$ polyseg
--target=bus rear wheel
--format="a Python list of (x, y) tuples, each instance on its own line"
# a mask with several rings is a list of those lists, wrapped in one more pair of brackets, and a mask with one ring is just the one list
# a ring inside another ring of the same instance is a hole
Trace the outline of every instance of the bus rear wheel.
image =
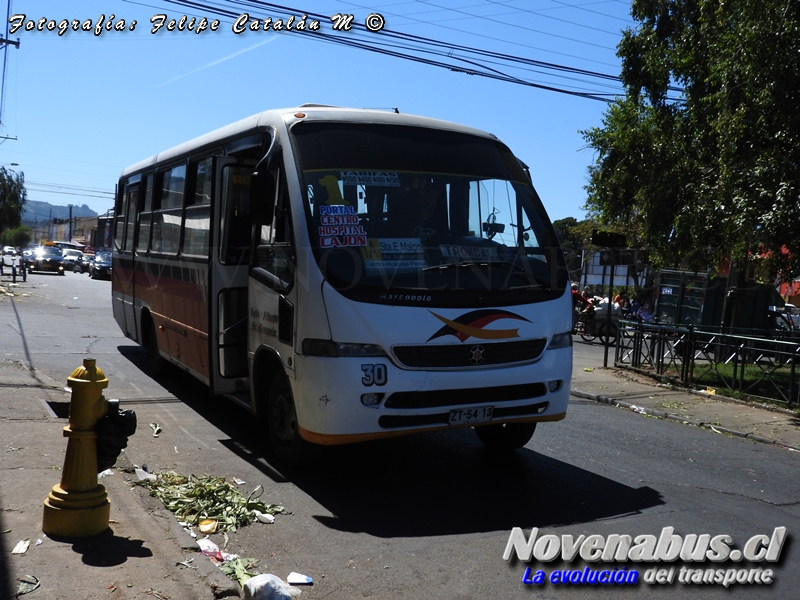
[(475, 432), (484, 445), (491, 450), (500, 451), (512, 451), (521, 448), (531, 440), (536, 428), (536, 422), (532, 423), (511, 423), (481, 426), (475, 428)]
[(144, 344), (147, 356), (147, 360), (149, 371), (152, 376), (158, 376), (163, 374), (166, 366), (166, 362), (160, 354), (157, 336), (157, 332), (154, 324), (150, 320), (147, 336)]
[(291, 467), (302, 466), (308, 459), (311, 445), (300, 436), (296, 409), (292, 393), (288, 381), (283, 377), (279, 376), (272, 384), (267, 405), (267, 425), (270, 442), (273, 452), (280, 461)]

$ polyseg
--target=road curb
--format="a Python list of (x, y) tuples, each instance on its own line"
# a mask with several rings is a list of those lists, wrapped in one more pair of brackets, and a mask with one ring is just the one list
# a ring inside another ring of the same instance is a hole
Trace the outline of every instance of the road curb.
[[(207, 556), (203, 555), (197, 541), (182, 527), (173, 513), (163, 506), (160, 501), (152, 503), (158, 506), (146, 506), (140, 494), (134, 494), (137, 502), (142, 509), (163, 528), (167, 530), (169, 536), (182, 550), (197, 553), (198, 560), (193, 561), (193, 566), (199, 576), (212, 591), (216, 599), (237, 599), (241, 597), (238, 584), (222, 572)], [(131, 487), (139, 485), (133, 467), (128, 456), (123, 453), (118, 459), (115, 468), (120, 472)], [(148, 496), (143, 490), (139, 490), (143, 496)]]
[(650, 408), (637, 405), (612, 397), (575, 390), (571, 390), (571, 395), (580, 398), (588, 399), (597, 402), (631, 410), (640, 414), (662, 418), (697, 427), (762, 443), (788, 449), (792, 451), (800, 452), (800, 447), (778, 440), (767, 438), (750, 433), (692, 419)]

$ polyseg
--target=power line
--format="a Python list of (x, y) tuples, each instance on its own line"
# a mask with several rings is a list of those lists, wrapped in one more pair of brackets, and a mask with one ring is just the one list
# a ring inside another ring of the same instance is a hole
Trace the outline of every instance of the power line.
[[(381, 54), (450, 70), (583, 98), (607, 102), (624, 94), (619, 76), (462, 45), (387, 29), (372, 33), (364, 25), (354, 22), (346, 36), (334, 30), (330, 32), (319, 30), (306, 33), (296, 33), (311, 39)], [(219, 2), (205, 2), (197, 0), (163, 0), (168, 4), (173, 4), (215, 15), (224, 19), (234, 20), (240, 16), (242, 10), (274, 10), (286, 15), (306, 15), (312, 19), (321, 21), (328, 20), (328, 16), (259, 0), (223, 0)], [(583, 85), (582, 89), (574, 85), (567, 86), (513, 75), (508, 69), (526, 70), (545, 77), (564, 78), (564, 74), (570, 74), (569, 79)], [(683, 91), (679, 88), (670, 86), (669, 91), (679, 93)], [(597, 80), (608, 83), (604, 85), (598, 84)], [(140, 4), (131, 0), (125, 0), (131, 3)], [(675, 102), (679, 98), (669, 98)]]

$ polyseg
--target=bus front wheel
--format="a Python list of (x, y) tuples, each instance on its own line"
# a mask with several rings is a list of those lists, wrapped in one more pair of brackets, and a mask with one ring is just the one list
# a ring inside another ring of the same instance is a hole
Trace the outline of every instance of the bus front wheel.
[(475, 428), (475, 432), (484, 445), (491, 450), (504, 451), (512, 451), (521, 448), (531, 440), (536, 428), (536, 422), (532, 423), (511, 423), (481, 426)]
[(309, 444), (300, 436), (297, 415), (294, 400), (288, 381), (283, 377), (278, 377), (271, 386), (267, 408), (267, 425), (271, 446), (277, 458), (282, 462), (290, 466), (301, 466), (307, 459), (309, 451)]

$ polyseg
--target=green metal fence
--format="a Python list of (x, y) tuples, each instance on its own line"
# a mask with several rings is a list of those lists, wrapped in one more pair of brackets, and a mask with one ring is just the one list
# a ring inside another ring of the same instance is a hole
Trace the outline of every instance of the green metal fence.
[(615, 366), (665, 378), (689, 387), (707, 387), (735, 397), (776, 403), (793, 409), (800, 407), (800, 338), (796, 332), (768, 332), (768, 338), (763, 331), (739, 331), (735, 333), (622, 321), (617, 339), (614, 362)]

